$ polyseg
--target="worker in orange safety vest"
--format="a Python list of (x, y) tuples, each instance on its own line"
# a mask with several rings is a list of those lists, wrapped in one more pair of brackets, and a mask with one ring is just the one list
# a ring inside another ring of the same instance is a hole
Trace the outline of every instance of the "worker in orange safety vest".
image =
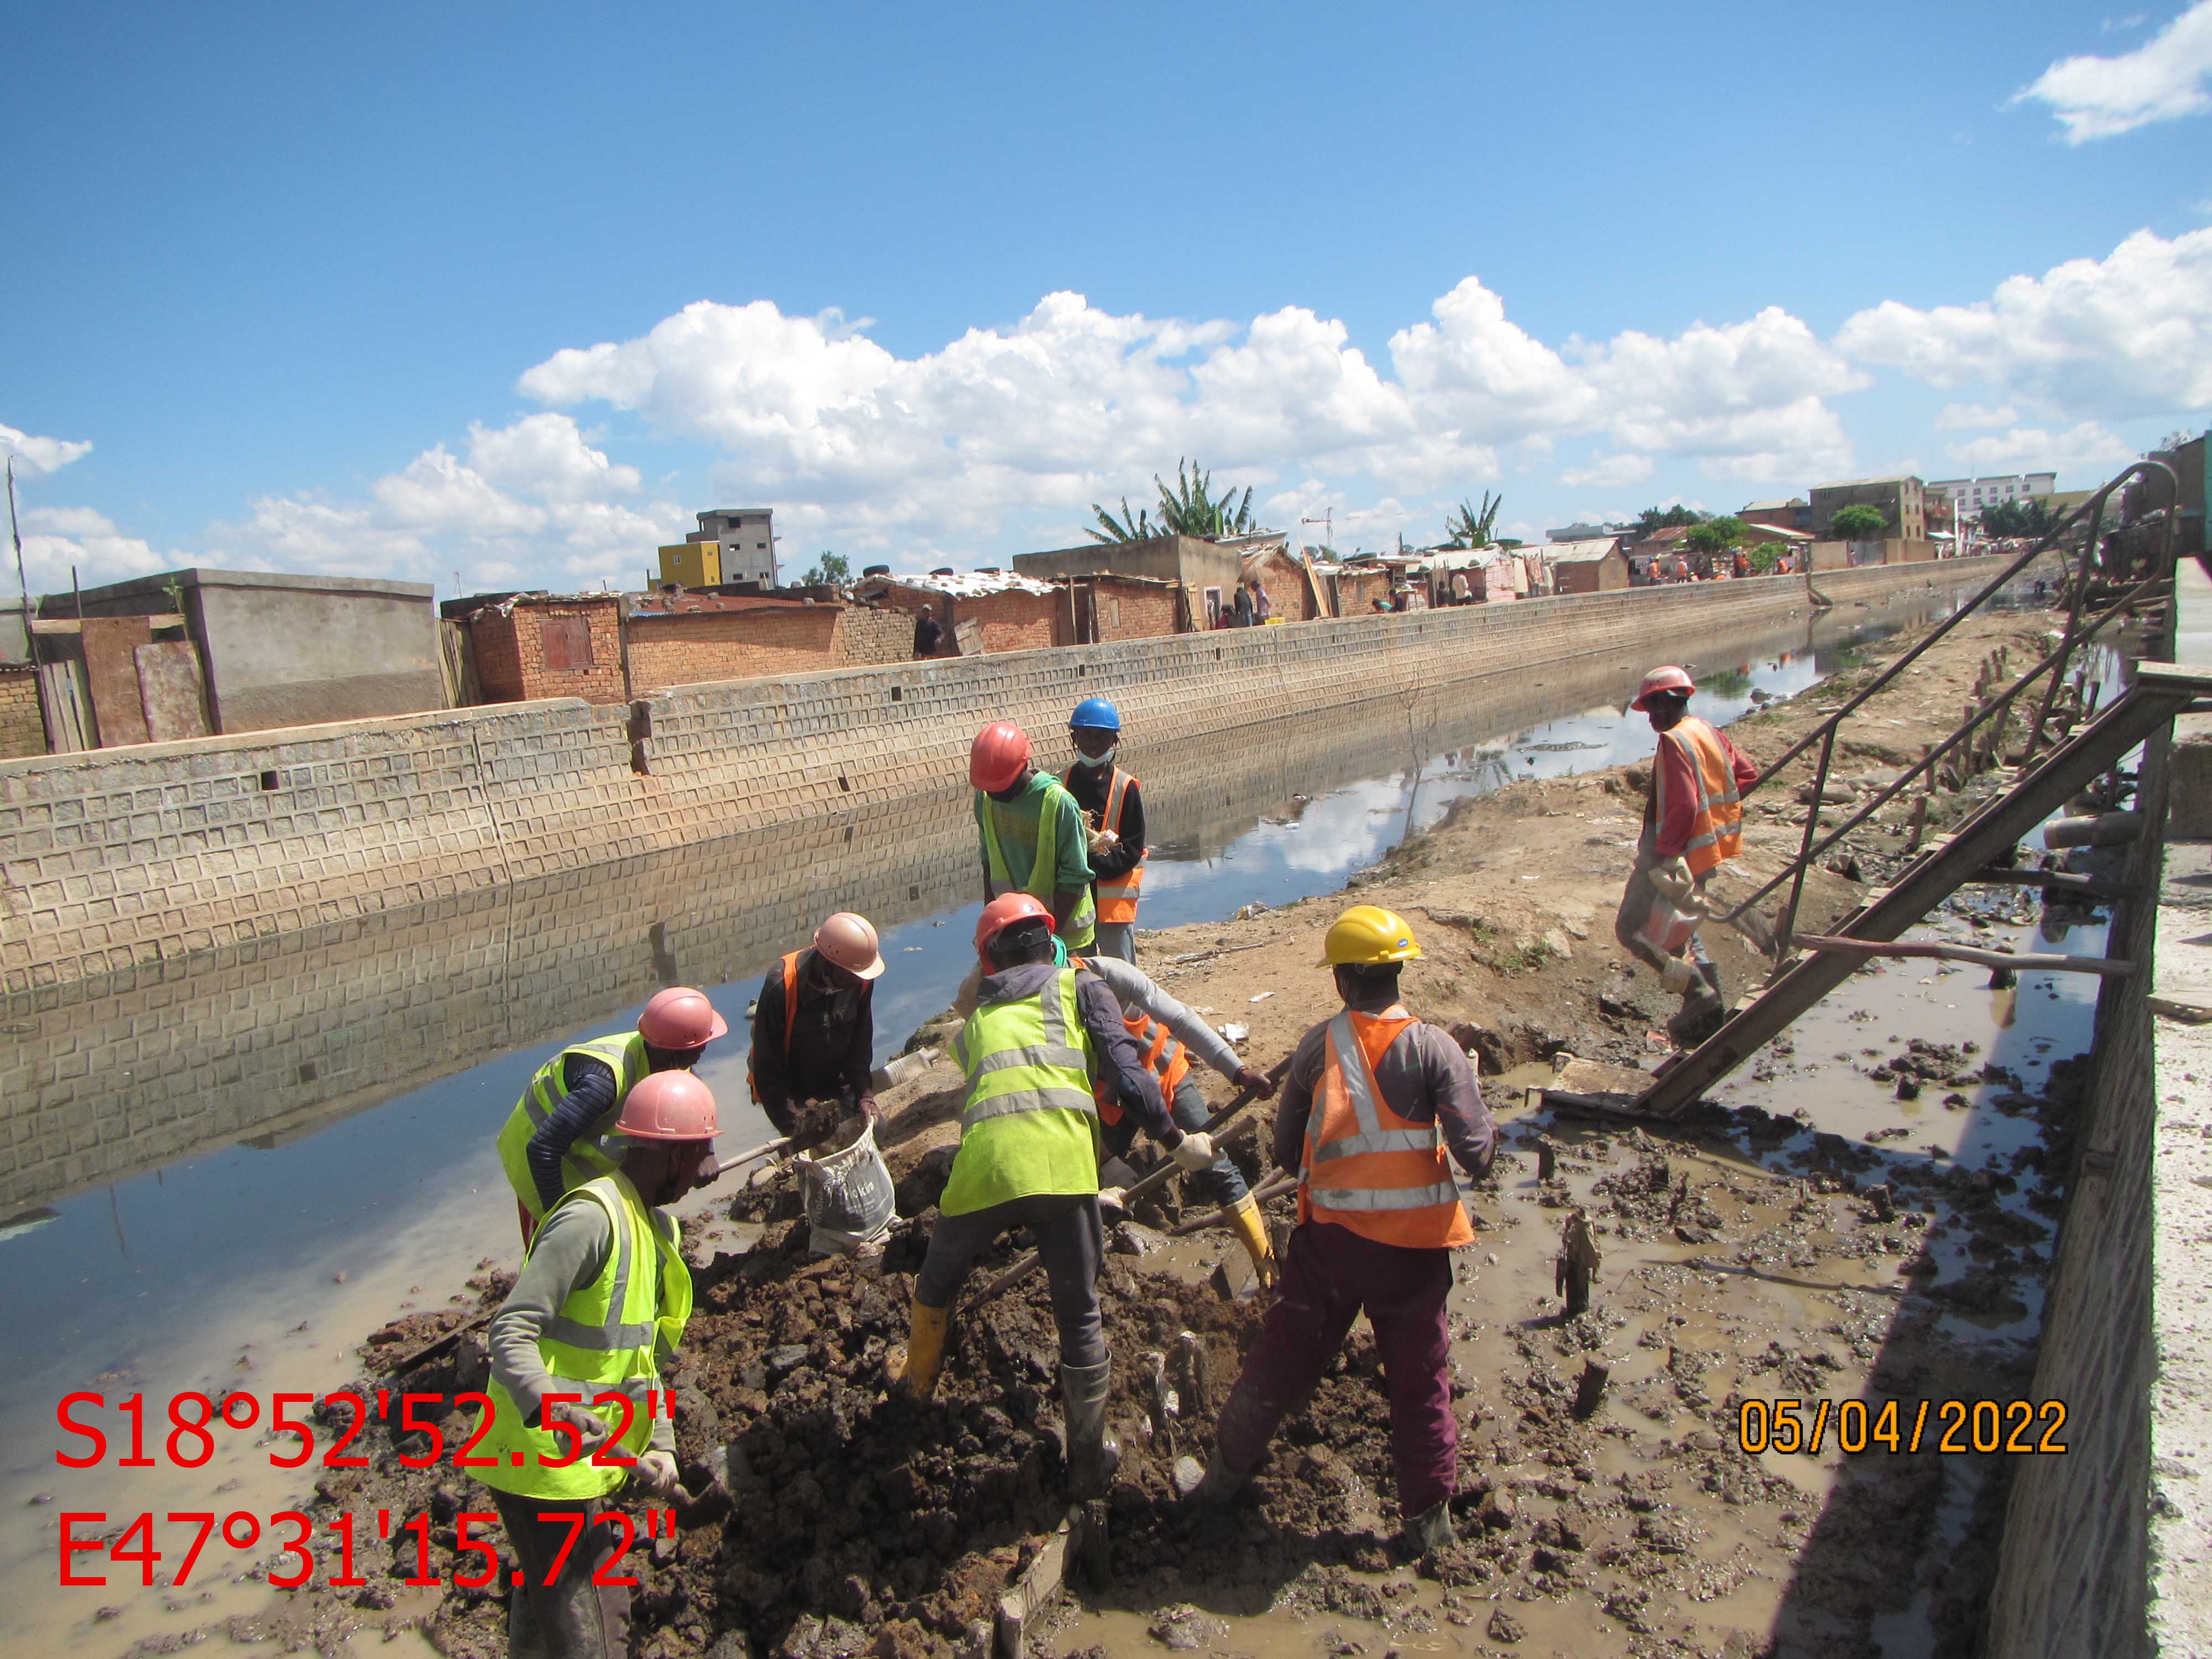
[(1404, 920), (1376, 906), (1348, 908), (1327, 933), (1323, 964), (1333, 969), (1343, 1010), (1305, 1033), (1285, 1081), (1273, 1136), (1276, 1163), (1299, 1174), (1298, 1218), (1281, 1266), (1279, 1292), (1219, 1417), (1213, 1459), (1188, 1495), (1203, 1503), (1232, 1498), (1262, 1459), (1278, 1422), (1316, 1386), (1363, 1310), (1370, 1319), (1389, 1394), (1393, 1457), (1406, 1538), (1420, 1553), (1453, 1542), (1448, 1503), (1456, 1486), (1457, 1429), (1451, 1405), (1446, 1301), (1453, 1279), (1449, 1252), (1474, 1237), (1450, 1164), (1480, 1180), (1494, 1158), (1496, 1133), (1466, 1055), (1447, 1035), (1413, 1017), (1398, 1000), (1400, 965), (1422, 954)]
[(1645, 714), (1659, 739), (1635, 864), (1617, 914), (1614, 933), (1625, 950), (1659, 972), (1667, 988), (1682, 996), (1681, 1008), (1669, 1022), (1669, 1032), (1684, 1048), (1705, 1041), (1725, 1018), (1726, 1002), (1718, 973), (1697, 933), (1696, 922), (1705, 912), (1706, 880), (1721, 865), (1741, 854), (1741, 792), (1757, 779), (1759, 771), (1719, 729), (1686, 711), (1696, 688), (1686, 671), (1666, 665), (1645, 675), (1632, 708)]
[(872, 1087), (872, 983), (886, 970), (875, 927), (859, 914), (839, 911), (818, 926), (810, 949), (787, 953), (765, 977), (754, 1008), (748, 1075), (749, 1090), (780, 1134), (792, 1133), (800, 1109), (809, 1101), (834, 1101), (872, 1120), (878, 1114)]
[(1139, 781), (1115, 763), (1121, 729), (1117, 708), (1107, 698), (1094, 696), (1078, 703), (1070, 718), (1068, 733), (1079, 757), (1060, 779), (1091, 826), (1087, 846), (1096, 905), (1095, 939), (1089, 953), (1135, 963), (1133, 936), (1146, 852), (1144, 805)]

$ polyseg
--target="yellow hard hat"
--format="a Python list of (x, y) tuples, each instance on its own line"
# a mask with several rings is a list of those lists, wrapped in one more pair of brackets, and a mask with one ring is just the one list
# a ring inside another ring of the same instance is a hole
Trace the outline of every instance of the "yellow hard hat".
[(1325, 939), (1325, 955), (1319, 966), (1392, 963), (1419, 957), (1423, 954), (1408, 924), (1395, 912), (1376, 906), (1362, 904), (1347, 908), (1330, 927)]

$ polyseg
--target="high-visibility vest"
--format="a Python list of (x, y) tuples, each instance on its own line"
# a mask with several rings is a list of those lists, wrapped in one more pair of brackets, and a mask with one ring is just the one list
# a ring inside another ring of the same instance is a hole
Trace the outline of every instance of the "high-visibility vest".
[[(1120, 877), (1098, 877), (1094, 883), (1097, 921), (1111, 924), (1133, 923), (1136, 918), (1144, 871), (1144, 849), (1139, 849), (1139, 861)], [(1115, 765), (1112, 770), (1106, 802), (1101, 817), (1101, 830), (1118, 835), (1127, 787), (1140, 782)], [(1073, 776), (1073, 766), (1063, 776), (1063, 782)]]
[[(660, 1354), (674, 1352), (693, 1307), (692, 1279), (679, 1251), (680, 1231), (674, 1218), (647, 1206), (628, 1180), (617, 1173), (592, 1180), (565, 1194), (561, 1203), (595, 1202), (607, 1212), (613, 1233), (607, 1261), (592, 1283), (571, 1291), (537, 1340), (540, 1362), (551, 1381), (548, 1392), (580, 1395), (578, 1403), (618, 1427), (621, 1407), (592, 1405), (593, 1397), (610, 1389), (627, 1394), (635, 1407), (627, 1431), (607, 1455), (635, 1457), (650, 1445), (651, 1424), (644, 1395), (660, 1376)], [(627, 1467), (593, 1464), (587, 1454), (566, 1468), (545, 1468), (542, 1459), (562, 1460), (573, 1449), (568, 1437), (530, 1426), (511, 1394), (495, 1378), (486, 1385), (488, 1426), (471, 1455), (491, 1460), (478, 1477), (497, 1490), (532, 1497), (575, 1500), (610, 1493), (627, 1478)]]
[(562, 1161), (562, 1179), (564, 1192), (616, 1170), (631, 1142), (613, 1129), (624, 1098), (649, 1069), (643, 1037), (635, 1032), (594, 1039), (563, 1048), (536, 1073), (497, 1137), (497, 1149), (503, 1169), (522, 1205), (532, 1218), (542, 1218), (545, 1210), (526, 1157), (528, 1145), (567, 1092), (564, 1067), (569, 1055), (582, 1055), (608, 1066), (615, 1075), (615, 1103), (570, 1146)]
[(1079, 1015), (1073, 967), (1056, 969), (1033, 996), (977, 1006), (952, 1042), (953, 1054), (968, 1079), (958, 1151), (939, 1206), (941, 1214), (954, 1216), (1036, 1194), (1079, 1194), (1097, 1191), (1098, 1121), (1091, 1086), (1095, 1048)]
[[(1122, 1023), (1143, 1054), (1145, 1065), (1158, 1077), (1164, 1103), (1171, 1103), (1181, 1083), (1192, 1068), (1186, 1045), (1142, 1008), (1123, 1013)], [(1117, 1090), (1110, 1081), (1100, 1083), (1093, 1091), (1102, 1119), (1109, 1126), (1118, 1125), (1122, 1116)], [(1086, 969), (1090, 963), (1084, 958), (1071, 957), (1071, 965)]]
[[(1012, 881), (997, 831), (996, 817), (1000, 804), (985, 793), (978, 792), (991, 880), (996, 891), (1026, 890), (1049, 908), (1055, 894), (1060, 799), (1073, 800), (1057, 780), (1048, 777), (1038, 810), (1037, 836), (1032, 864), (1026, 883), (1018, 888)], [(1093, 943), (1097, 910), (1087, 883), (1062, 937), (1069, 946), (1079, 947)]]
[[(787, 1066), (797, 1011), (799, 965), (803, 951), (786, 953), (780, 960), (784, 998), (783, 1049)], [(748, 1050), (746, 1080), (749, 1095), (757, 1103), (758, 1092), (755, 1081), (751, 1054)]]
[(1413, 1248), (1451, 1248), (1472, 1242), (1474, 1235), (1451, 1171), (1439, 1123), (1419, 1123), (1396, 1115), (1384, 1102), (1375, 1079), (1375, 1063), (1404, 1031), (1419, 1022), (1395, 1004), (1379, 1016), (1343, 1010), (1328, 1024), (1321, 1086), (1309, 1117), (1298, 1195), (1300, 1220), (1331, 1222), (1378, 1242)]
[[(1662, 743), (1674, 741), (1690, 763), (1698, 789), (1692, 834), (1681, 854), (1692, 875), (1702, 876), (1741, 854), (1741, 805), (1732, 765), (1720, 735), (1703, 720), (1687, 715), (1660, 737)], [(1658, 817), (1664, 819), (1668, 802), (1657, 801)], [(1658, 791), (1660, 770), (1655, 767), (1654, 790)]]

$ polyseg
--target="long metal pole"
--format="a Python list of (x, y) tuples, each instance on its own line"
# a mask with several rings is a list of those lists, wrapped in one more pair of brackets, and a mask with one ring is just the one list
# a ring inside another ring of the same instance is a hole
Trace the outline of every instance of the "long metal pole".
[(17, 517), (12, 453), (7, 459), (5, 471), (12, 538), (19, 581), (27, 660), (30, 659), (31, 612), (22, 546)]

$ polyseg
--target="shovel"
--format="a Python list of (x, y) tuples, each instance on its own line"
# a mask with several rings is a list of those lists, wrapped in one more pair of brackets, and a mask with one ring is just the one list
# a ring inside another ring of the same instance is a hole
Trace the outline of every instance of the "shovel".
[(709, 1173), (702, 1175), (699, 1185), (706, 1185), (744, 1165), (772, 1154), (790, 1146), (792, 1138), (786, 1136), (757, 1146), (722, 1161)]

